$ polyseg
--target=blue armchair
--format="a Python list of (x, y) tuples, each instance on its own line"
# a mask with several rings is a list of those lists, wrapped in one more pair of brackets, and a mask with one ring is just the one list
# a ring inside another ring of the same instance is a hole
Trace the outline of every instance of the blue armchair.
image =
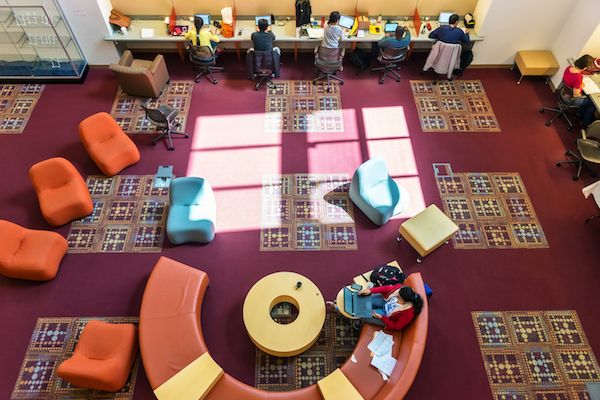
[(410, 197), (408, 192), (394, 181), (389, 175), (384, 159), (381, 156), (377, 156), (360, 165), (353, 176), (350, 186), (350, 198), (359, 209), (375, 224), (381, 226), (388, 222), (391, 217), (398, 214), (406, 209), (408, 205)]
[(170, 242), (176, 245), (189, 242), (210, 243), (214, 238), (215, 234), (216, 212), (216, 204), (213, 192), (211, 186), (205, 179), (194, 177), (184, 177), (180, 178), (176, 178), (171, 181), (169, 193), (170, 201), (169, 216), (168, 214), (166, 231)]

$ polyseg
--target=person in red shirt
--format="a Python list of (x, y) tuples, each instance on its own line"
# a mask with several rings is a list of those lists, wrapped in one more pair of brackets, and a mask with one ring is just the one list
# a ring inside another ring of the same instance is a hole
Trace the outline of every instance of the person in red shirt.
[(382, 325), (389, 330), (400, 330), (411, 322), (421, 311), (423, 304), (423, 299), (410, 287), (397, 284), (390, 286), (383, 286), (361, 289), (358, 295), (372, 295), (373, 311), (373, 318), (364, 319), (365, 322)]
[(581, 72), (594, 65), (594, 58), (589, 55), (584, 55), (575, 61), (574, 65), (566, 68), (563, 77), (563, 83), (573, 90), (573, 96), (572, 104), (579, 107), (576, 114), (579, 118), (583, 118), (581, 122), (582, 127), (585, 128), (592, 122), (595, 110), (595, 106), (589, 97), (587, 97), (583, 91), (585, 85), (583, 81), (583, 76)]

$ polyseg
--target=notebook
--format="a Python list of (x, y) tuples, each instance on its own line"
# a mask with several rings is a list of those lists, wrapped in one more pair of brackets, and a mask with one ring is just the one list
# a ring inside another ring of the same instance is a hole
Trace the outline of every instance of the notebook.
[(324, 29), (322, 28), (306, 28), (307, 34), (309, 38), (314, 39), (323, 38), (324, 36)]
[(360, 296), (357, 291), (351, 291), (348, 287), (344, 287), (344, 311), (350, 315), (357, 318), (365, 318), (372, 317), (372, 300), (370, 295), (364, 296)]

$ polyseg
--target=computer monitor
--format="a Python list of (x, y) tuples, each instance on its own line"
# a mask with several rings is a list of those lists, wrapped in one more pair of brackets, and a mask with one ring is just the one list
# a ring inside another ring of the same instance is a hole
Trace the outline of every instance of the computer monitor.
[(338, 25), (343, 28), (350, 29), (353, 27), (355, 18), (346, 16), (345, 15), (341, 15), (339, 20)]
[(210, 15), (208, 14), (195, 14), (194, 16), (195, 20), (197, 18), (199, 18), (203, 20), (203, 25), (205, 26), (209, 26), (211, 22), (210, 19)]
[(398, 26), (398, 23), (386, 23), (384, 27), (385, 34), (386, 33), (391, 33), (395, 32)]
[(438, 24), (449, 24), (449, 17), (455, 13), (449, 12), (441, 12), (438, 19)]
[(264, 19), (268, 22), (268, 25), (271, 25), (271, 16), (269, 15), (265, 16), (255, 16), (255, 25), (258, 26), (259, 20)]

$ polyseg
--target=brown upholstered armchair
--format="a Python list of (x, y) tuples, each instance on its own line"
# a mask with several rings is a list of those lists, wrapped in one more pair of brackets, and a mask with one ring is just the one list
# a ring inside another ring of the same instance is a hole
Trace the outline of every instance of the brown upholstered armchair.
[(169, 74), (165, 63), (164, 58), (161, 54), (157, 55), (153, 61), (134, 59), (130, 50), (125, 50), (118, 64), (111, 63), (109, 67), (116, 77), (123, 91), (128, 94), (137, 96), (157, 98), (160, 94), (163, 88), (170, 80)]

